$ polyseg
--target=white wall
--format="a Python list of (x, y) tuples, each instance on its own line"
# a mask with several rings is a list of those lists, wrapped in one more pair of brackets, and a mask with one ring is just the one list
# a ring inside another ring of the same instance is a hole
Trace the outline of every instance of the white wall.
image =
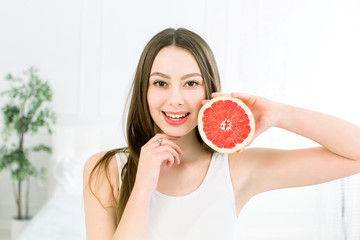
[[(275, 100), (332, 114), (360, 124), (360, 114), (357, 106), (360, 101), (359, 88), (360, 44), (360, 2), (353, 0), (313, 0), (295, 1), (277, 0), (273, 1), (259, 0), (192, 1), (186, 0), (179, 2), (161, 0), (151, 1), (80, 0), (47, 1), (42, 0), (24, 1), (1, 0), (0, 5), (0, 78), (10, 72), (19, 74), (31, 65), (36, 65), (40, 70), (39, 75), (50, 81), (55, 91), (53, 107), (58, 114), (58, 126), (108, 126), (121, 129), (121, 119), (125, 101), (140, 53), (151, 36), (166, 27), (186, 27), (197, 32), (205, 38), (212, 48), (218, 61), (224, 92), (237, 91), (259, 95)], [(258, 230), (268, 238), (285, 239), (290, 235), (297, 239), (316, 239), (316, 210), (318, 186), (297, 189), (287, 189), (265, 193), (256, 197), (247, 204), (239, 219), (244, 236), (253, 236), (246, 239), (262, 239)], [(256, 140), (253, 145), (283, 148), (297, 148), (316, 145), (313, 142), (278, 129), (271, 129)], [(0, 175), (0, 225), (5, 226), (12, 200), (8, 174), (3, 171)], [(40, 189), (34, 185), (32, 208), (34, 213), (46, 199), (47, 188)], [(47, 166), (48, 156), (43, 156), (38, 164)], [(0, 92), (4, 87), (3, 80), (0, 84)]]

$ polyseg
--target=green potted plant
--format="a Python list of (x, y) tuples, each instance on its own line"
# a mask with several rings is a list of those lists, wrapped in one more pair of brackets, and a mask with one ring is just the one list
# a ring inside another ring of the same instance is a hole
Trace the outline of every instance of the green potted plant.
[(34, 165), (29, 157), (30, 152), (35, 152), (44, 151), (51, 154), (51, 147), (44, 144), (40, 144), (29, 147), (25, 147), (25, 141), (28, 134), (34, 134), (43, 128), (50, 134), (52, 133), (51, 126), (56, 122), (56, 116), (49, 106), (52, 99), (53, 92), (48, 82), (41, 79), (37, 74), (38, 70), (33, 66), (23, 73), (27, 77), (27, 81), (9, 74), (4, 78), (9, 82), (9, 89), (1, 92), (0, 97), (7, 97), (3, 107), (1, 107), (3, 124), (0, 124), (2, 127), (2, 138), (0, 150), (0, 171), (5, 170), (9, 170), (11, 174), (11, 180), (17, 213), (12, 222), (11, 231), (12, 239), (15, 239), (20, 230), (17, 230), (15, 225), (26, 225), (31, 218), (29, 214), (29, 195), (30, 177), (37, 179), (41, 183), (45, 182), (46, 172), (44, 168), (38, 169)]

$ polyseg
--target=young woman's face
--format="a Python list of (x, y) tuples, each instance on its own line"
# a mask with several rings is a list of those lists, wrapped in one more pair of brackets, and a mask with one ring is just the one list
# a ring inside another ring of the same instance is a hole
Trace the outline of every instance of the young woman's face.
[(183, 136), (193, 130), (197, 125), (197, 119), (198, 113), (202, 105), (200, 102), (206, 98), (204, 81), (202, 77), (200, 69), (193, 55), (187, 50), (173, 46), (169, 46), (161, 49), (155, 58), (150, 74), (149, 82), (149, 86), (147, 94), (147, 99), (151, 116), (156, 124), (163, 132), (172, 136)]

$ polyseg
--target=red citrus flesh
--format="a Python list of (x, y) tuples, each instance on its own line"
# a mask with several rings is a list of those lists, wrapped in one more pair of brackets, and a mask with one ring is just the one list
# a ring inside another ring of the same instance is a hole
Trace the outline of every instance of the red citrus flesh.
[(198, 126), (200, 134), (205, 143), (216, 151), (226, 153), (232, 153), (240, 150), (247, 146), (251, 141), (254, 135), (255, 129), (255, 121), (251, 111), (240, 99), (228, 96), (221, 96), (214, 98), (203, 105), (199, 112), (198, 119)]

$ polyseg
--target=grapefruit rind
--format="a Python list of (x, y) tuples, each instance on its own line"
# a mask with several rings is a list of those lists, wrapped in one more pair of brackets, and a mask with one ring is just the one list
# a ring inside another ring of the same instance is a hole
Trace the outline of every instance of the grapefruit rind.
[[(229, 96), (219, 96), (210, 100), (203, 105), (200, 110), (198, 116), (198, 127), (200, 135), (204, 142), (210, 147), (216, 151), (222, 153), (233, 153), (241, 150), (245, 148), (252, 140), (254, 136), (255, 132), (255, 120), (251, 111), (244, 102), (237, 98)], [(208, 109), (211, 111), (212, 108), (210, 108), (213, 104), (219, 101), (226, 101), (224, 100), (229, 100), (238, 104), (245, 112), (245, 113), (248, 117), (249, 122), (248, 125), (250, 127), (250, 131), (246, 138), (242, 142), (237, 144), (233, 147), (229, 148), (216, 146), (213, 142), (209, 140), (204, 131), (203, 116), (205, 111)]]

